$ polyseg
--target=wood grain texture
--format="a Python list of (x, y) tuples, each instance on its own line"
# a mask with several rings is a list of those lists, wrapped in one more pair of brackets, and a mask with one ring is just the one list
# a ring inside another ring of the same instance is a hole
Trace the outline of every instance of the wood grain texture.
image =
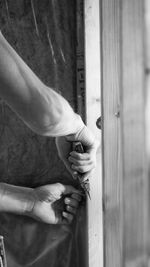
[(104, 182), (104, 224), (105, 246), (105, 267), (111, 266), (138, 267), (148, 266), (147, 258), (148, 246), (147, 248), (149, 231), (148, 226), (148, 215), (149, 211), (148, 194), (148, 182), (145, 146), (145, 103), (144, 94), (145, 82), (144, 69), (145, 65), (144, 60), (144, 1), (140, 0), (135, 0), (117, 1), (102, 1), (102, 80), (103, 96), (102, 100), (103, 104), (103, 152), (104, 160), (103, 164)]
[[(99, 5), (99, 0), (85, 0), (84, 3), (85, 29), (85, 72), (86, 94), (86, 106), (87, 124), (94, 134), (100, 140), (101, 136), (100, 131), (96, 126), (96, 122), (100, 114), (100, 28)], [(103, 236), (102, 213), (102, 185), (101, 162), (101, 148), (99, 148), (97, 155), (97, 167), (95, 172), (90, 179), (90, 188), (91, 200), (88, 200), (88, 250), (89, 250), (88, 257), (88, 267), (103, 267)]]
[(110, 267), (121, 267), (122, 266), (122, 197), (122, 168), (121, 145), (120, 122), (120, 79), (121, 75), (120, 66), (121, 59), (120, 58), (120, 49), (121, 45), (120, 36), (121, 27), (120, 18), (120, 1), (112, 0), (113, 1), (105, 0), (102, 3), (102, 75), (102, 82), (103, 124), (103, 173), (104, 191), (103, 195), (104, 199), (104, 235), (105, 249), (104, 247), (105, 255), (105, 266)]
[(144, 47), (143, 43), (144, 37), (143, 25), (144, 21), (144, 1), (140, 0), (127, 0), (122, 2), (122, 82), (122, 129), (123, 151), (123, 195), (124, 203), (123, 207), (124, 233), (124, 266), (128, 267), (133, 266), (148, 266), (146, 252), (147, 254), (148, 224), (148, 212), (149, 208), (148, 201), (148, 179), (146, 171), (145, 142), (145, 114), (144, 108), (145, 104), (144, 99)]

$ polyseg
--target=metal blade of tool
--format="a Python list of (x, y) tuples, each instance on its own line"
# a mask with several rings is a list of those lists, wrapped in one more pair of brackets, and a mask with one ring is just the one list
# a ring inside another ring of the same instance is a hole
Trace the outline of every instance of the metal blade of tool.
[[(82, 174), (80, 173), (78, 173), (78, 180), (81, 186), (87, 195), (88, 195), (89, 199), (91, 199), (90, 192), (90, 187), (88, 178), (86, 181), (81, 181)], [(79, 153), (84, 153), (84, 149), (81, 143), (82, 142), (77, 141), (75, 142), (73, 142), (73, 151), (75, 151)]]

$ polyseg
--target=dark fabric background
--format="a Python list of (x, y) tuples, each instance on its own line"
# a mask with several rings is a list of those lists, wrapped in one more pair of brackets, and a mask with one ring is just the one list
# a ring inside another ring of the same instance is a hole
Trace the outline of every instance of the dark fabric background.
[[(39, 77), (47, 84), (63, 95), (70, 103), (75, 110), (76, 107), (76, 52), (76, 9), (74, 0), (44, 0), (40, 1), (24, 0), (0, 0), (0, 27), (4, 36), (24, 60)], [(0, 234), (4, 236), (8, 265), (8, 267), (19, 267), (23, 266), (44, 267), (75, 267), (84, 266), (84, 253), (83, 238), (79, 238), (80, 234), (84, 235), (84, 207), (80, 208), (78, 216), (78, 221), (75, 221), (72, 226), (53, 226), (40, 223), (26, 217), (7, 214), (0, 214)], [(23, 122), (17, 117), (5, 103), (1, 99), (0, 104), (0, 181), (16, 185), (34, 187), (41, 185), (59, 181), (69, 184), (73, 183), (70, 176), (61, 162), (58, 157), (55, 145), (54, 138), (49, 138), (38, 136), (25, 126)]]

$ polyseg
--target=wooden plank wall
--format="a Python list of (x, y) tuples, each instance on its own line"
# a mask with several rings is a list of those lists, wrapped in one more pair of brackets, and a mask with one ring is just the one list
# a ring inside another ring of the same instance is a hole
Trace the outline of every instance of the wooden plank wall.
[[(101, 140), (101, 131), (97, 128), (96, 123), (97, 120), (100, 116), (100, 27), (99, 0), (84, 0), (84, 7), (85, 29), (85, 73), (86, 95), (86, 106), (87, 124), (89, 128), (93, 131), (97, 139)], [(87, 210), (88, 220), (88, 267), (103, 267), (103, 236), (102, 213), (102, 188), (101, 159), (101, 148), (100, 146), (97, 155), (97, 166), (96, 170), (93, 175), (90, 179), (90, 188), (91, 200), (88, 200)]]
[(103, 114), (103, 172), (104, 190), (103, 194), (104, 200), (104, 260), (106, 267), (148, 267), (148, 215), (149, 211), (148, 196), (148, 187), (147, 162), (145, 150), (145, 100), (144, 96), (145, 86), (145, 77), (144, 72), (145, 68), (144, 57), (144, 1), (140, 0), (127, 0), (123, 1), (119, 0), (102, 0), (101, 15), (102, 27), (101, 31), (102, 45), (102, 65), (102, 100), (103, 106), (102, 110)]

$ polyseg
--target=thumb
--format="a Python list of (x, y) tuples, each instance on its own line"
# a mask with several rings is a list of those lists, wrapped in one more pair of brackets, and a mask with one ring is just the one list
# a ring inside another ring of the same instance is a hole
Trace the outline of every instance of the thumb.
[(63, 185), (62, 191), (63, 195), (72, 194), (74, 193), (82, 195), (81, 194), (83, 193), (72, 186), (70, 185)]
[(84, 126), (78, 133), (77, 133), (73, 135), (70, 135), (66, 136), (66, 140), (69, 141), (73, 142), (74, 141), (79, 141), (83, 144), (82, 145), (86, 147), (86, 149), (90, 149), (90, 150), (94, 148), (96, 144), (95, 139), (95, 137), (89, 128), (85, 125)]

